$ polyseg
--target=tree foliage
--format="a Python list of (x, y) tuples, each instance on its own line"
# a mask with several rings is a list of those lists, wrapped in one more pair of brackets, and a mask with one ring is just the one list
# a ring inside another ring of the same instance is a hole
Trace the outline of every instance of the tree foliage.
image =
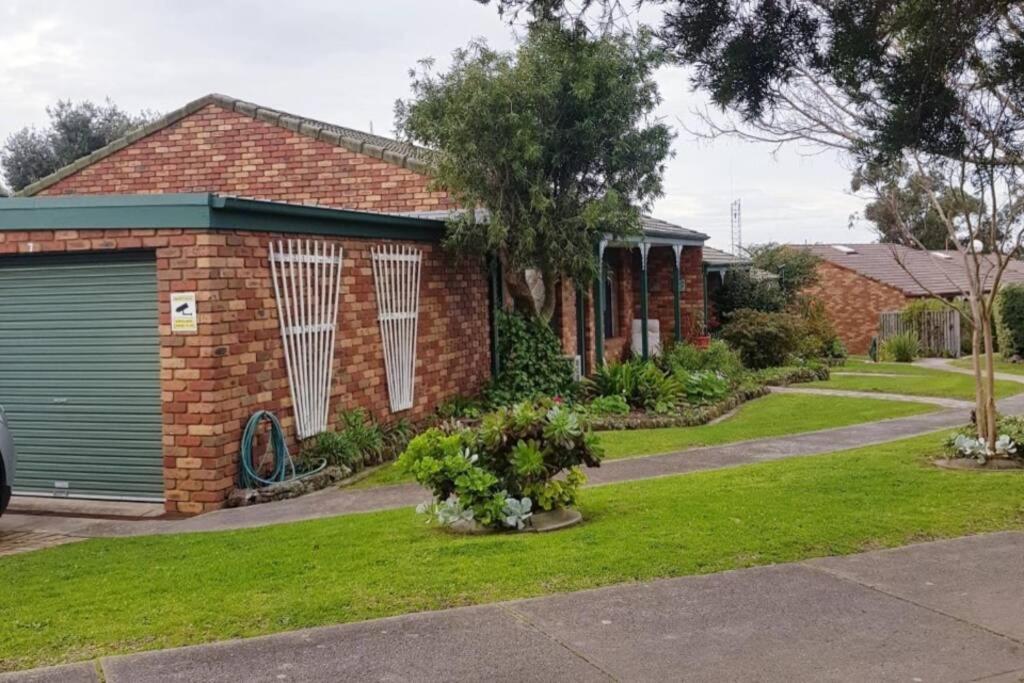
[[(497, 52), (478, 40), (455, 52), (452, 66), (445, 74), (434, 73), (428, 60), (412, 79), (413, 99), (396, 103), (396, 125), (407, 138), (436, 149), (436, 185), (450, 193), (460, 206), (487, 209), (488, 220), (469, 210), (449, 221), (447, 242), (460, 250), (499, 254), (506, 282), (519, 311), (549, 319), (555, 306), (555, 284), (561, 276), (588, 283), (596, 274), (595, 241), (602, 235), (624, 236), (639, 230), (639, 216), (662, 191), (662, 175), (673, 135), (667, 126), (649, 119), (660, 98), (652, 74), (662, 60), (648, 35), (593, 38), (580, 31), (540, 22), (533, 24), (515, 53)], [(536, 308), (526, 275), (528, 269), (541, 273), (545, 292), (542, 305)]]
[(818, 279), (817, 267), (820, 262), (820, 258), (808, 251), (774, 243), (767, 243), (759, 245), (752, 245), (746, 249), (754, 267), (777, 276), (777, 282), (788, 304), (792, 303), (804, 289), (816, 283)]
[(69, 100), (60, 100), (46, 110), (50, 123), (44, 128), (26, 127), (10, 135), (0, 151), (0, 163), (6, 183), (12, 190), (18, 191), (42, 178), (121, 137), (131, 130), (147, 123), (156, 117), (152, 112), (141, 112), (135, 115), (125, 112), (108, 99), (102, 104), (85, 101), (74, 103)]

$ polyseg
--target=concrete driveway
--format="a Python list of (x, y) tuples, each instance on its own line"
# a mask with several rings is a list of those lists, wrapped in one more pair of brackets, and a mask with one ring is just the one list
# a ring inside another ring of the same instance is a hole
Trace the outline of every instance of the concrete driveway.
[(65, 667), (1, 676), (0, 681), (154, 682), (159, 681), (564, 681), (909, 681), (1019, 681), (1024, 679), (1024, 532), (1007, 532), (923, 544), (853, 556), (621, 586), (527, 600), (305, 630), (252, 639), (118, 657)]

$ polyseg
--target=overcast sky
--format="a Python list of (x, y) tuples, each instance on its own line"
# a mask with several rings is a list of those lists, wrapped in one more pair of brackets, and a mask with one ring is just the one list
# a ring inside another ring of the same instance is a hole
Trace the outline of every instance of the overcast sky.
[[(169, 111), (212, 91), (347, 126), (389, 135), (393, 129), (392, 103), (408, 94), (408, 70), (422, 57), (436, 57), (443, 66), (452, 50), (479, 36), (498, 47), (512, 47), (513, 35), (494, 10), (470, 0), (89, 0), (3, 0), (0, 6), (0, 139), (22, 126), (45, 123), (45, 107), (59, 98), (103, 100), (107, 96), (126, 109)], [(655, 205), (657, 217), (707, 232), (714, 246), (729, 248), (729, 205), (734, 198), (742, 199), (744, 243), (874, 241), (863, 220), (849, 228), (850, 215), (860, 211), (864, 202), (848, 193), (849, 170), (833, 155), (806, 156), (787, 148), (774, 155), (772, 147), (729, 140), (698, 142), (679, 125), (696, 126), (691, 111), (705, 103), (704, 95), (692, 92), (683, 71), (667, 68), (658, 77), (664, 101), (659, 114), (679, 132), (665, 179), (666, 195)]]

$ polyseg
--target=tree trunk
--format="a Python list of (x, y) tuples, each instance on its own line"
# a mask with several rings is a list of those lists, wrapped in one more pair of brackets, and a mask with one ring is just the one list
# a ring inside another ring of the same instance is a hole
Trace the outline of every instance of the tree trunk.
[(978, 438), (987, 441), (987, 420), (985, 415), (987, 404), (985, 397), (984, 384), (982, 376), (982, 321), (983, 317), (980, 311), (980, 307), (975, 297), (971, 296), (969, 301), (972, 315), (972, 363), (975, 380), (975, 425)]
[(557, 304), (557, 286), (558, 279), (554, 272), (545, 269), (542, 273), (544, 292), (544, 300), (539, 311), (539, 315), (545, 322), (549, 322), (552, 318)]
[(502, 264), (502, 271), (507, 289), (512, 301), (514, 310), (524, 316), (532, 317), (537, 315), (536, 305), (528, 282), (525, 271), (511, 269), (508, 265), (504, 253), (500, 256)]
[(994, 452), (996, 441), (998, 437), (996, 423), (997, 416), (995, 398), (995, 374), (994, 349), (991, 320), (986, 313), (983, 322), (983, 336), (985, 352), (985, 370), (984, 385), (986, 440), (990, 451)]

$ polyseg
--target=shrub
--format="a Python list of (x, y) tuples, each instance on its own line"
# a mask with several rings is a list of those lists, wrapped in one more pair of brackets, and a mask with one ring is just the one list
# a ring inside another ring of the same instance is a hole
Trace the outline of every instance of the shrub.
[(685, 394), (682, 384), (674, 377), (666, 374), (653, 362), (640, 359), (633, 359), (620, 363), (612, 363), (598, 369), (591, 378), (584, 381), (583, 388), (585, 395), (594, 398), (604, 396), (621, 396), (630, 407), (661, 413), (671, 412), (683, 401)]
[(694, 404), (705, 404), (714, 402), (729, 394), (730, 384), (723, 375), (707, 370), (694, 372), (689, 373), (683, 381), (683, 385), (687, 401)]
[(738, 354), (724, 342), (720, 340), (714, 340), (707, 349), (701, 349), (689, 344), (675, 344), (668, 348), (663, 355), (656, 360), (664, 371), (674, 374), (678, 377), (682, 373), (691, 373), (705, 371), (717, 373), (730, 380), (735, 380), (741, 377), (745, 371), (742, 361)]
[(819, 301), (803, 299), (794, 307), (801, 320), (799, 335), (798, 353), (806, 358), (821, 358), (833, 361), (844, 361), (847, 355), (845, 347), (839, 339), (836, 329), (823, 304)]
[(475, 419), (480, 417), (484, 411), (484, 404), (478, 399), (473, 397), (457, 395), (444, 401), (437, 407), (436, 412), (438, 416), (443, 420), (458, 418), (466, 418)]
[(791, 313), (769, 313), (748, 309), (741, 309), (734, 312), (729, 322), (722, 328), (721, 336), (732, 348), (736, 350), (747, 367), (755, 369), (784, 365), (791, 354), (796, 351), (799, 343), (801, 320)]
[(912, 332), (907, 332), (895, 335), (884, 342), (881, 347), (881, 356), (884, 360), (905, 363), (912, 362), (915, 358), (919, 356), (920, 350), (919, 340), (916, 334)]
[(879, 345), (877, 336), (873, 336), (871, 340), (868, 352), (869, 357), (872, 362), (878, 362), (879, 358)]
[(560, 341), (547, 323), (538, 318), (528, 319), (515, 313), (499, 312), (497, 317), (499, 372), (485, 394), (492, 405), (509, 405), (518, 401), (557, 396), (572, 396), (575, 392), (572, 363), (564, 357)]
[(783, 292), (775, 281), (759, 279), (753, 276), (748, 268), (731, 268), (724, 276), (721, 286), (713, 293), (713, 302), (720, 319), (729, 320), (735, 311), (746, 308), (769, 312), (781, 311), (787, 304), (787, 300)]
[(367, 465), (376, 464), (396, 457), (408, 443), (413, 431), (410, 422), (403, 420), (384, 426), (373, 423), (362, 409), (340, 412), (339, 417), (339, 430), (320, 433), (302, 451), (300, 458), (308, 463), (324, 460), (330, 465), (347, 467), (351, 470), (358, 470)]
[(630, 410), (630, 406), (622, 396), (618, 395), (610, 396), (598, 396), (585, 406), (586, 412), (591, 415), (598, 416), (625, 415), (629, 414)]
[[(400, 466), (433, 492), (433, 503), (419, 510), (429, 512), (443, 524), (450, 525), (459, 521), (472, 521), (486, 528), (522, 528), (535, 510), (550, 510), (575, 505), (579, 488), (585, 480), (581, 466), (599, 466), (601, 453), (594, 436), (576, 414), (567, 407), (549, 402), (523, 403), (485, 415), (479, 427), (472, 429), (461, 428), (448, 432), (434, 427), (413, 439), (399, 461)], [(567, 476), (556, 479), (564, 471)]]
[(995, 315), (996, 333), (999, 349), (1004, 357), (1009, 358), (1015, 355), (1024, 355), (1024, 285), (1018, 284), (1007, 284), (1002, 287), (996, 297)]

